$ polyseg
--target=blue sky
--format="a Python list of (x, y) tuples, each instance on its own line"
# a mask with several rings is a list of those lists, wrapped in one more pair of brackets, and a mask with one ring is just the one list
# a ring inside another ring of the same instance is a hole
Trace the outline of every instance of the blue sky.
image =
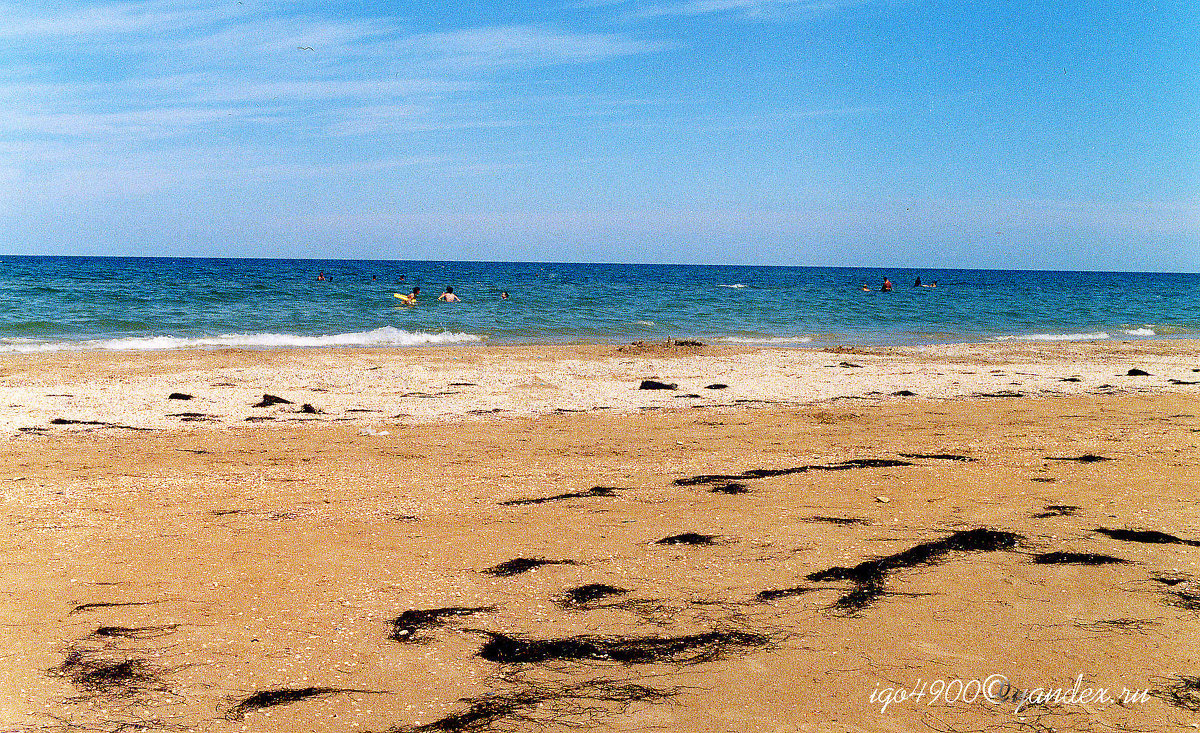
[(649, 262), (1200, 271), (1200, 7), (1194, 2), (926, 2), (918, 0), (566, 0), (559, 2), (343, 3), (238, 1), (0, 2), (0, 253)]

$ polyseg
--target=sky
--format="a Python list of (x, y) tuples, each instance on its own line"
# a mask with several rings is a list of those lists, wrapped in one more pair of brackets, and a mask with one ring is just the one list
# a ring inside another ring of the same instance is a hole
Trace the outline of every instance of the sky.
[(682, 263), (1200, 272), (1200, 3), (1171, 2), (984, 0), (448, 0), (440, 3), (370, 2), (0, 0), (0, 253), (19, 254)]

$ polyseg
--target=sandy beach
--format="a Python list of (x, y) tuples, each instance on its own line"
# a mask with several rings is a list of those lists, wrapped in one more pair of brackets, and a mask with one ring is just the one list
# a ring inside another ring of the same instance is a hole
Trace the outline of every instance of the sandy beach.
[(1, 627), (0, 730), (379, 731), (574, 730), (637, 731), (1160, 731), (1196, 727), (1200, 685), (1191, 642), (1200, 616), (1200, 449), (1200, 343), (1189, 340), (1080, 343), (1009, 343), (912, 348), (764, 349), (669, 344), (13, 355), (0, 358), (4, 582)]

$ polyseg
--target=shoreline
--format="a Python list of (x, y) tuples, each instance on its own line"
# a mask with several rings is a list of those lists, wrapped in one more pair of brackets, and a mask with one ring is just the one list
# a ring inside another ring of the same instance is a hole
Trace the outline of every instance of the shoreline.
[[(470, 345), (376, 348), (174, 350), (167, 352), (83, 352), (0, 356), (0, 403), (9, 406), (0, 416), (0, 434), (40, 433), (55, 430), (123, 428), (166, 430), (258, 424), (344, 422), (374, 430), (395, 425), (608, 410), (621, 413), (684, 408), (733, 409), (779, 405), (804, 406), (838, 401), (941, 400), (1200, 392), (1200, 339), (939, 345), (915, 347), (834, 347), (688, 346), (638, 342), (620, 345)], [(639, 390), (642, 379), (677, 386), (673, 389)], [(286, 401), (259, 407), (266, 394)]]

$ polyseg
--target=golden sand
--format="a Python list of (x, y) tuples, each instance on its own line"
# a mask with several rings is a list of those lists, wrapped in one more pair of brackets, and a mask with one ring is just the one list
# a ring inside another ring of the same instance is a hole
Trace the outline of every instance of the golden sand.
[[(540, 347), (8, 357), (0, 365), (6, 459), (0, 473), (3, 502), (0, 730), (388, 731), (435, 725), (431, 730), (784, 731), (1175, 730), (1193, 725), (1194, 630), (1200, 617), (1200, 522), (1195, 491), (1200, 482), (1194, 341), (851, 351)], [(851, 597), (867, 586), (823, 571), (879, 559), (886, 570), (862, 606)], [(1012, 547), (975, 549), (935, 544), (980, 529), (1020, 536)], [(487, 659), (487, 641), (512, 640), (512, 650), (575, 650), (574, 658)], [(503, 577), (485, 571), (519, 558), (561, 561)], [(449, 609), (428, 626), (393, 624), (407, 610)], [(1098, 529), (1157, 531), (1179, 543), (1133, 541)], [(568, 592), (595, 583), (611, 591), (589, 602), (568, 603)], [(685, 533), (712, 536), (711, 544), (659, 544)], [(646, 377), (678, 384), (677, 390), (637, 390)], [(923, 686), (925, 695), (896, 701), (895, 689)], [(252, 408), (268, 392), (292, 403)], [(944, 548), (907, 565), (920, 547)]]

